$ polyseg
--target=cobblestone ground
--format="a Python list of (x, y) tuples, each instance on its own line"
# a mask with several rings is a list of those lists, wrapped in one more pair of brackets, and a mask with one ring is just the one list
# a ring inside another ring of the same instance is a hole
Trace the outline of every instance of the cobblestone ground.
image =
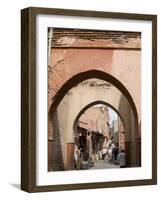
[(113, 168), (120, 168), (120, 166), (119, 165), (115, 165), (106, 161), (102, 160), (100, 160), (94, 163), (94, 167), (91, 167), (90, 170), (97, 169), (107, 169), (110, 168), (108, 169)]

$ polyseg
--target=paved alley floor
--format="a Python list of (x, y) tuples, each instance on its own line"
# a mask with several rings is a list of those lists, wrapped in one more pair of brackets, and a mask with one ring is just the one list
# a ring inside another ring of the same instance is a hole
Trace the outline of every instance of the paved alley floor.
[(90, 167), (90, 170), (97, 169), (107, 169), (110, 168), (108, 169), (115, 168), (120, 168), (120, 166), (119, 165), (115, 165), (106, 161), (102, 160), (100, 160), (94, 163), (94, 167)]

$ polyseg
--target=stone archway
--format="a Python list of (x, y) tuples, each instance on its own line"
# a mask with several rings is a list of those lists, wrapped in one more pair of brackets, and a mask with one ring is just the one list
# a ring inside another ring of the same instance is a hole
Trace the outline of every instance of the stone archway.
[[(129, 92), (121, 82), (114, 77), (107, 73), (101, 71), (95, 70), (91, 70), (89, 71), (83, 72), (78, 74), (74, 76), (65, 83), (58, 91), (53, 100), (53, 102), (50, 108), (49, 115), (50, 119), (54, 118), (53, 117), (53, 113), (55, 113), (55, 116), (60, 114), (59, 113), (63, 107), (60, 106), (65, 99), (66, 95), (70, 96), (70, 90), (76, 86), (81, 82), (85, 80), (93, 78), (97, 78), (109, 83), (115, 86), (115, 91), (120, 92), (120, 98), (118, 99), (116, 98), (117, 102), (115, 102), (117, 106), (116, 110), (118, 110), (121, 105), (123, 108), (123, 104), (128, 104), (130, 109), (125, 113), (129, 112), (133, 114), (132, 120), (136, 122), (137, 123), (131, 122), (129, 122), (135, 125), (134, 131), (133, 129), (133, 134), (131, 133), (127, 135), (133, 135), (133, 139), (132, 140), (128, 138), (128, 139), (132, 141), (127, 141), (128, 143), (128, 147), (130, 150), (131, 146), (130, 142), (133, 141), (133, 146), (135, 146), (135, 140), (138, 133), (138, 121), (137, 110), (134, 102)], [(66, 144), (68, 143), (72, 143), (73, 141), (72, 128), (71, 128), (74, 120), (76, 116), (82, 108), (83, 108), (87, 105), (87, 101), (80, 109), (79, 111), (75, 111), (76, 114), (73, 114), (69, 121), (70, 121), (70, 126), (65, 129), (63, 129), (67, 132), (65, 133), (57, 128), (58, 133), (60, 131), (59, 135), (60, 134), (64, 134), (66, 138), (65, 139), (61, 136), (57, 138), (55, 143), (57, 143), (55, 148), (54, 149), (66, 149)], [(58, 160), (62, 163), (61, 168), (66, 168), (66, 157), (65, 152), (58, 151), (57, 154), (62, 154), (62, 158), (60, 158), (60, 155)], [(67, 119), (63, 121), (61, 117), (62, 123), (68, 123)], [(136, 166), (136, 158), (134, 158), (134, 161), (133, 165)], [(109, 99), (105, 98), (106, 99), (103, 99), (105, 102), (109, 102)], [(102, 99), (98, 98), (100, 99), (94, 99), (97, 101), (103, 100)], [(52, 146), (54, 142), (52, 142), (51, 145), (51, 149), (53, 149), (53, 146)], [(68, 110), (71, 114), (72, 113), (70, 109)], [(52, 163), (56, 163), (55, 159)], [(90, 99), (89, 103), (93, 102)], [(55, 140), (53, 136), (53, 141)], [(54, 127), (52, 123), (51, 123), (53, 127)], [(54, 128), (56, 131), (56, 127)], [(114, 101), (113, 103), (110, 104), (114, 104)]]
[(71, 88), (75, 86), (79, 83), (87, 79), (93, 78), (97, 78), (108, 82), (110, 83), (120, 90), (128, 100), (132, 108), (134, 113), (135, 113), (135, 117), (139, 118), (138, 117), (137, 110), (133, 99), (130, 93), (122, 83), (116, 78), (112, 75), (103, 71), (99, 70), (90, 70), (86, 71), (79, 73), (75, 75), (71, 78), (66, 81), (63, 86), (62, 85), (53, 97), (53, 101), (52, 103), (53, 105), (50, 110), (56, 108), (59, 104), (65, 95)]
[[(130, 109), (130, 105), (127, 104), (126, 99), (127, 98), (122, 97), (120, 97), (125, 99), (121, 101), (126, 105), (123, 106), (122, 104), (123, 107), (127, 106), (126, 111), (121, 109), (119, 110), (120, 104), (117, 108), (117, 104), (112, 104), (112, 102), (108, 103), (109, 98), (104, 98), (108, 101), (97, 100), (86, 105), (80, 111), (76, 117), (73, 124), (73, 136), (75, 133), (76, 127), (76, 123), (84, 111), (85, 111), (89, 108), (97, 104), (102, 104), (107, 106), (111, 108), (117, 113), (121, 120), (122, 124), (124, 128), (125, 138), (125, 148), (127, 152), (127, 166), (130, 167), (138, 166), (138, 158), (136, 154), (136, 132), (139, 131), (135, 128), (137, 128), (137, 119), (135, 119), (134, 114), (131, 108)], [(127, 114), (129, 116), (130, 120), (127, 118)]]
[(108, 103), (104, 101), (100, 100), (98, 101), (96, 101), (92, 102), (84, 107), (78, 114), (76, 118), (75, 119), (74, 123), (73, 124), (73, 129), (75, 129), (76, 122), (77, 122), (80, 117), (84, 112), (84, 111), (93, 106), (98, 104), (102, 104), (107, 106), (111, 108), (117, 113), (121, 120), (123, 125), (123, 127), (125, 127), (125, 123), (123, 118), (119, 112), (115, 107)]
[[(89, 156), (93, 161), (93, 162), (97, 162), (98, 157), (100, 157), (100, 153), (98, 156), (98, 149), (95, 148), (99, 148), (99, 153), (104, 148), (109, 148), (112, 143), (116, 145), (117, 145), (120, 150), (122, 149), (126, 150), (126, 131), (128, 135), (128, 129), (127, 121), (123, 119), (123, 118), (119, 112), (115, 107), (104, 101), (99, 100), (101, 101), (96, 101), (92, 102), (84, 107), (78, 114), (73, 124), (74, 143), (76, 146), (80, 146), (80, 134), (82, 135), (83, 132), (85, 145), (81, 147), (87, 149)], [(98, 137), (96, 135), (101, 138), (101, 142), (96, 146), (94, 139), (94, 137)], [(113, 116), (115, 112), (115, 121), (110, 120), (109, 108), (111, 114), (111, 111)], [(126, 152), (127, 159), (128, 158), (132, 157), (130, 156), (131, 152)], [(127, 160), (127, 165), (130, 166), (131, 162), (131, 160)], [(134, 123), (132, 129), (136, 129)]]

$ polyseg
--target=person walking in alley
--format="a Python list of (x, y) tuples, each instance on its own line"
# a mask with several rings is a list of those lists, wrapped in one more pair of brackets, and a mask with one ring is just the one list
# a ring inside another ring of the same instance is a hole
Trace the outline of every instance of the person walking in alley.
[(120, 168), (125, 168), (126, 166), (126, 154), (124, 149), (122, 150), (121, 150), (117, 157), (118, 162), (119, 160)]
[(83, 153), (83, 159), (84, 161), (88, 161), (89, 159), (89, 154), (86, 148)]
[(105, 148), (103, 148), (101, 152), (102, 154), (102, 160), (104, 160), (107, 153), (107, 149)]
[(112, 151), (114, 160), (115, 162), (117, 159), (118, 153), (119, 155), (119, 151), (118, 142), (113, 149), (113, 153)]
[(78, 164), (80, 161), (80, 150), (78, 146), (76, 145), (75, 144), (74, 151), (74, 168), (76, 169), (80, 168), (78, 166)]

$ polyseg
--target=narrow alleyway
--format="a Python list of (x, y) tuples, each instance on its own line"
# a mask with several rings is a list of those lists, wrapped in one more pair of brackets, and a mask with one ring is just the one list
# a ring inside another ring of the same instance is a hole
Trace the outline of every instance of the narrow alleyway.
[(120, 168), (120, 166), (119, 165), (115, 165), (112, 163), (107, 162), (103, 160), (100, 160), (94, 163), (94, 167), (91, 167), (90, 170), (97, 169), (105, 169), (116, 168)]

